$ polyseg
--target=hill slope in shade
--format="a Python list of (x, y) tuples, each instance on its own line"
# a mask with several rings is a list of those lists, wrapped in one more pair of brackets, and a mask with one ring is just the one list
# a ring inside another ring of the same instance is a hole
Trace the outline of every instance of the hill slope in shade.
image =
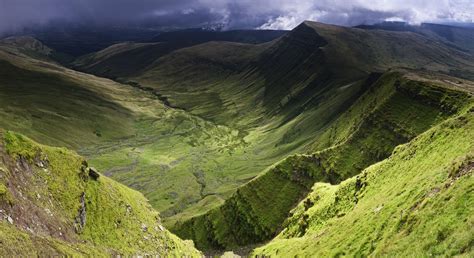
[(222, 32), (197, 29), (184, 30), (160, 33), (148, 43), (135, 43), (131, 42), (118, 44), (110, 46), (100, 51), (83, 56), (74, 61), (71, 65), (76, 69), (86, 71), (93, 74), (109, 78), (120, 78), (133, 76), (141, 72), (159, 58), (176, 50), (213, 41), (257, 44), (271, 41), (287, 33), (286, 31), (278, 31), (256, 30), (226, 31)]
[(5, 256), (64, 256), (88, 256), (125, 255), (155, 255), (200, 256), (199, 252), (195, 250), (191, 242), (185, 242), (170, 233), (161, 225), (158, 213), (152, 209), (143, 195), (99, 174), (91, 173), (86, 161), (75, 153), (63, 148), (54, 148), (40, 145), (21, 135), (8, 131), (1, 131), (0, 136), (0, 204), (2, 220), (0, 224), (0, 255)]
[(241, 30), (219, 31), (200, 29), (187, 29), (183, 30), (180, 30), (161, 33), (152, 39), (156, 42), (166, 42), (175, 44), (186, 43), (190, 46), (212, 41), (221, 41), (241, 43), (256, 44), (268, 42), (280, 37), (288, 32), (284, 30)]

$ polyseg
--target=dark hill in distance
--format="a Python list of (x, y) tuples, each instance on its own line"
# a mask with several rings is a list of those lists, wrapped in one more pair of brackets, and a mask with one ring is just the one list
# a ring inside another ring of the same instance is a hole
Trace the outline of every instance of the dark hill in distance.
[(213, 41), (223, 41), (256, 44), (267, 42), (275, 39), (287, 33), (289, 31), (281, 30), (241, 30), (219, 31), (200, 29), (187, 29), (185, 30), (172, 31), (161, 33), (151, 40), (155, 42), (167, 42), (172, 43), (193, 45)]
[(36, 38), (51, 48), (72, 58), (75, 58), (89, 53), (98, 51), (114, 44), (127, 41), (148, 42), (160, 32), (154, 30), (138, 28), (123, 28), (125, 27), (109, 28), (106, 29), (102, 28), (83, 26), (51, 26), (40, 29), (27, 31), (23, 33)]
[(415, 33), (421, 34), (426, 36), (436, 38), (453, 47), (457, 46), (461, 50), (468, 51), (474, 54), (474, 27), (462, 26), (445, 25), (429, 23), (423, 23), (420, 25), (412, 25), (402, 22), (386, 22), (372, 25), (362, 25), (356, 26), (357, 28), (370, 29), (374, 29), (394, 31), (409, 31)]
[(113, 45), (98, 52), (89, 54), (79, 58), (72, 64), (74, 68), (104, 77), (111, 78), (126, 77), (131, 76), (141, 71), (156, 60), (176, 50), (212, 41), (233, 42), (240, 43), (257, 44), (271, 41), (287, 33), (287, 31), (271, 30), (247, 30), (225, 31), (213, 31), (201, 29), (189, 29), (177, 31), (167, 32), (162, 33), (155, 37), (148, 43), (138, 43), (130, 42)]
[(167, 42), (171, 45), (169, 49), (176, 49), (201, 43), (212, 41), (225, 41), (249, 43), (255, 44), (270, 41), (286, 33), (286, 31), (270, 30), (246, 30), (224, 31), (215, 31), (203, 29), (189, 29), (170, 31), (162, 31), (155, 29), (136, 27), (126, 27), (104, 28), (89, 26), (79, 26), (65, 25), (63, 26), (49, 26), (39, 29), (27, 30), (18, 36), (27, 35), (36, 38), (55, 51), (62, 54), (61, 62), (66, 63), (80, 56), (99, 51), (115, 44), (126, 42)]

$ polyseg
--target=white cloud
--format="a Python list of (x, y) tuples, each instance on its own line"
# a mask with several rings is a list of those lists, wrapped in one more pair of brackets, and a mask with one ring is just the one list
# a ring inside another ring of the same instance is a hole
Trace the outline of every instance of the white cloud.
[(276, 29), (291, 29), (300, 23), (305, 20), (311, 20), (344, 25), (357, 25), (363, 23), (369, 23), (378, 22), (386, 20), (397, 21), (405, 21), (414, 24), (418, 24), (424, 22), (443, 22), (447, 21), (466, 22), (474, 22), (474, 0), (365, 0), (355, 0), (351, 1), (345, 0), (320, 0), (316, 1), (310, 0), (301, 0), (296, 4), (288, 4), (294, 1), (288, 0), (276, 0), (274, 5), (280, 7), (277, 9), (278, 15), (271, 17), (262, 25), (258, 28), (265, 29), (269, 28)]

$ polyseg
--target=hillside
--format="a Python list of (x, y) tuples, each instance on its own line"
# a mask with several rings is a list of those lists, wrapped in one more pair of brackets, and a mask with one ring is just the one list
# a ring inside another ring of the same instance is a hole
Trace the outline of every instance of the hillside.
[(50, 48), (44, 45), (43, 43), (36, 39), (32, 37), (24, 36), (20, 36), (22, 37), (9, 37), (1, 40), (0, 43), (3, 44), (24, 49), (25, 51), (29, 51), (30, 54), (36, 54), (39, 56), (48, 56), (52, 54), (53, 50)]
[(409, 143), (397, 147), (389, 158), (366, 169), (359, 175), (348, 179), (336, 185), (318, 183), (313, 186), (311, 192), (290, 214), (281, 233), (273, 240), (254, 251), (252, 255), (288, 257), (299, 256), (335, 256), (339, 255), (372, 256), (464, 256), (468, 257), (473, 255), (473, 208), (472, 204), (474, 196), (472, 192), (473, 186), (472, 173), (474, 169), (473, 142), (465, 139), (474, 139), (474, 112), (471, 104), (471, 109), (456, 116), (427, 131)]
[[(56, 64), (46, 57), (35, 58), (36, 53), (24, 48), (0, 43), (0, 97), (2, 104), (0, 108), (1, 117), (0, 126), (24, 133), (46, 144), (72, 147), (76, 148), (82, 145), (131, 134), (132, 128), (132, 116), (130, 110), (114, 102), (112, 96), (120, 95), (117, 91), (114, 83), (93, 77), (72, 72)], [(118, 125), (114, 125), (114, 121), (123, 121)]]
[(287, 31), (281, 30), (236, 30), (220, 31), (201, 29), (183, 29), (185, 30), (170, 31), (161, 33), (151, 40), (155, 42), (166, 42), (176, 44), (183, 42), (187, 42), (189, 46), (201, 44), (206, 42), (217, 41), (222, 41), (240, 43), (257, 44), (271, 41), (282, 36), (287, 33)]
[(0, 225), (0, 256), (91, 256), (128, 255), (154, 255), (201, 256), (191, 243), (185, 242), (168, 232), (161, 224), (158, 213), (152, 209), (143, 195), (97, 173), (94, 168), (90, 168), (85, 160), (75, 153), (63, 148), (54, 148), (38, 144), (23, 136), (9, 131), (1, 131), (0, 136), (0, 209), (2, 221)]
[(225, 32), (197, 29), (188, 29), (161, 33), (157, 36), (151, 39), (149, 43), (136, 43), (132, 42), (115, 44), (100, 51), (83, 56), (75, 60), (71, 65), (76, 69), (104, 77), (114, 79), (134, 76), (140, 73), (159, 58), (176, 50), (201, 44), (208, 42), (231, 42), (238, 43), (257, 44), (271, 41), (285, 34), (286, 31), (256, 30), (224, 31)]

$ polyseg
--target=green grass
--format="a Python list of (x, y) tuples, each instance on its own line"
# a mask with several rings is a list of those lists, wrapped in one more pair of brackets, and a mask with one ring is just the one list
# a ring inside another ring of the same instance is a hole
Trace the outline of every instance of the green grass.
[(340, 255), (357, 256), (406, 256), (457, 255), (468, 256), (472, 255), (472, 235), (473, 211), (472, 207), (473, 195), (472, 167), (474, 146), (472, 141), (465, 141), (474, 137), (474, 114), (470, 112), (448, 120), (424, 133), (409, 143), (396, 148), (389, 158), (366, 169), (359, 175), (334, 186), (320, 183), (315, 184), (311, 193), (292, 212), (292, 216), (286, 221), (284, 230), (272, 241), (254, 251), (253, 255), (280, 256), (336, 256)]
[[(465, 93), (439, 88), (433, 85), (413, 82), (405, 79), (398, 73), (387, 73), (380, 78), (349, 110), (365, 110), (352, 125), (346, 124), (349, 128), (355, 128), (349, 135), (345, 135), (346, 130), (341, 130), (339, 135), (334, 135), (333, 138), (345, 140), (327, 149), (306, 155), (297, 155), (289, 157), (240, 188), (220, 206), (205, 214), (196, 216), (192, 219), (179, 221), (172, 229), (181, 237), (193, 239), (201, 250), (226, 249), (262, 242), (271, 238), (279, 231), (291, 208), (308, 193), (314, 182), (326, 182), (335, 184), (360, 173), (365, 168), (389, 156), (397, 145), (407, 142), (419, 134), (447, 118), (452, 114), (461, 111), (461, 106), (469, 103), (470, 96)], [(416, 89), (422, 89), (425, 94), (411, 92)], [(347, 116), (353, 116), (349, 113), (340, 116), (348, 121)], [(384, 99), (378, 99), (379, 95), (384, 95)]]
[[(0, 108), (0, 127), (21, 131), (48, 144), (74, 147), (76, 148), (85, 144), (93, 144), (104, 140), (133, 135), (132, 127), (133, 119), (131, 112), (125, 108), (111, 101), (84, 87), (84, 82), (79, 82), (61, 75), (23, 69), (4, 61), (0, 61), (0, 100), (3, 104)], [(117, 125), (115, 121), (122, 121)]]
[[(26, 137), (6, 130), (2, 135), (2, 144), (0, 144), (0, 154), (2, 158), (1, 178), (5, 181), (0, 190), (0, 206), (13, 220), (13, 226), (4, 219), (0, 224), (0, 254), (8, 256), (13, 255), (43, 255), (108, 256), (113, 254), (132, 255), (144, 254), (153, 255), (180, 255), (200, 256), (191, 243), (183, 241), (162, 227), (159, 215), (151, 206), (141, 193), (132, 190), (104, 176), (94, 180), (86, 174), (87, 164), (83, 158), (75, 153), (64, 148), (57, 148), (40, 145)], [(85, 196), (84, 201), (86, 216), (85, 224), (79, 231), (77, 218), (82, 205), (80, 196)], [(21, 210), (31, 210), (26, 214)], [(2, 198), (8, 195), (8, 199)]]

